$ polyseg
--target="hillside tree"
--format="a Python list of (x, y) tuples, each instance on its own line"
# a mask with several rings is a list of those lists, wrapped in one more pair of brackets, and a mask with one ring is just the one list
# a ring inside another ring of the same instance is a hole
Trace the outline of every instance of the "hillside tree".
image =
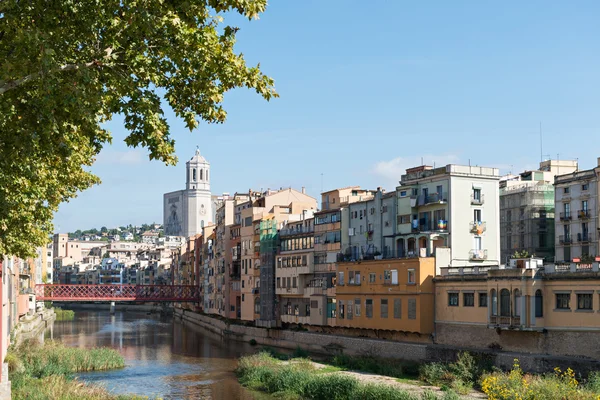
[(222, 105), (224, 92), (240, 87), (252, 89), (266, 100), (276, 97), (273, 80), (261, 72), (259, 66), (248, 66), (243, 56), (234, 50), (238, 28), (224, 23), (224, 17), (237, 13), (248, 19), (256, 19), (266, 8), (266, 0), (63, 0), (59, 1), (33, 0), (3, 0), (0, 4), (0, 254), (31, 255), (34, 247), (45, 244), (53, 230), (52, 219), (59, 205), (101, 181), (89, 169), (103, 146), (111, 143), (111, 135), (102, 124), (117, 114), (122, 115), (128, 135), (125, 140), (127, 146), (148, 148), (149, 158), (171, 165), (176, 163), (173, 138), (162, 108), (167, 104), (191, 131), (202, 121), (209, 123), (223, 123), (227, 115)]

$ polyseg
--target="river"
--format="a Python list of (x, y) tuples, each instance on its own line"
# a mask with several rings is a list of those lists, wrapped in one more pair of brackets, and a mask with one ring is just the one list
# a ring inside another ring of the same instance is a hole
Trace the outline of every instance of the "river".
[(149, 315), (143, 312), (118, 312), (113, 316), (107, 311), (76, 311), (74, 321), (56, 322), (46, 333), (46, 338), (51, 337), (69, 346), (82, 347), (111, 347), (119, 351), (125, 359), (126, 367), (120, 370), (86, 373), (78, 377), (84, 381), (102, 385), (115, 394), (137, 394), (152, 398), (173, 399), (252, 400), (267, 398), (260, 394), (248, 391), (239, 385), (233, 372), (236, 366), (236, 359), (242, 355), (251, 353), (255, 350), (248, 344), (237, 342), (223, 342), (220, 338), (193, 325), (179, 321), (171, 317), (161, 317), (155, 314)]

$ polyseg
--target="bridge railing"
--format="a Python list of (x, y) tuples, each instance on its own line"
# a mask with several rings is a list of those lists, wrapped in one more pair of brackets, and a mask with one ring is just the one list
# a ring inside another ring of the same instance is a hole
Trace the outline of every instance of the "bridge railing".
[(157, 301), (193, 302), (200, 301), (200, 287), (193, 285), (140, 285), (118, 284), (84, 285), (86, 284), (40, 284), (35, 287), (36, 299), (43, 301)]

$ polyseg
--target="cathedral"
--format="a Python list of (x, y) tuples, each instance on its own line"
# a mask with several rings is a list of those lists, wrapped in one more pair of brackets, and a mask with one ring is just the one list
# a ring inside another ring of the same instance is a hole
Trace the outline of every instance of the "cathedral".
[(164, 234), (171, 236), (182, 236), (189, 237), (202, 232), (203, 227), (214, 221), (214, 217), (213, 202), (211, 198), (210, 181), (210, 164), (200, 153), (198, 148), (193, 157), (186, 164), (186, 189), (164, 194), (163, 205), (163, 220)]

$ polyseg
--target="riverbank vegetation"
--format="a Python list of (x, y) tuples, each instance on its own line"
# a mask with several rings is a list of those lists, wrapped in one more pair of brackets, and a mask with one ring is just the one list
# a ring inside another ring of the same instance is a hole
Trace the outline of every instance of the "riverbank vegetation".
[(524, 374), (520, 367), (519, 361), (515, 358), (512, 370), (508, 372), (496, 372), (483, 375), (481, 379), (481, 387), (483, 391), (490, 399), (497, 400), (594, 400), (600, 399), (600, 373), (592, 373), (584, 383), (578, 380), (574, 371), (569, 368), (564, 371), (557, 367), (553, 373), (538, 375)]
[(277, 395), (277, 397), (289, 400), (303, 399), (312, 400), (436, 400), (440, 399), (449, 400), (459, 399), (452, 390), (440, 395), (426, 389), (419, 394), (409, 392), (390, 385), (379, 383), (363, 383), (353, 376), (327, 369), (321, 370), (316, 368), (310, 360), (304, 359), (292, 359), (288, 361), (282, 361), (273, 357), (268, 353), (262, 352), (254, 355), (241, 358), (236, 371), (241, 384), (253, 390), (258, 390)]
[(85, 384), (73, 378), (74, 373), (99, 370), (124, 368), (124, 359), (117, 351), (107, 348), (84, 349), (67, 347), (57, 342), (48, 342), (41, 344), (34, 340), (24, 342), (20, 346), (10, 349), (5, 360), (8, 364), (12, 388), (12, 399), (42, 400), (103, 400), (132, 399), (136, 397), (124, 396), (114, 396), (103, 388)]
[(56, 315), (56, 321), (72, 321), (74, 318), (74, 314), (75, 314), (73, 310), (66, 310), (56, 307), (53, 308), (53, 309)]

